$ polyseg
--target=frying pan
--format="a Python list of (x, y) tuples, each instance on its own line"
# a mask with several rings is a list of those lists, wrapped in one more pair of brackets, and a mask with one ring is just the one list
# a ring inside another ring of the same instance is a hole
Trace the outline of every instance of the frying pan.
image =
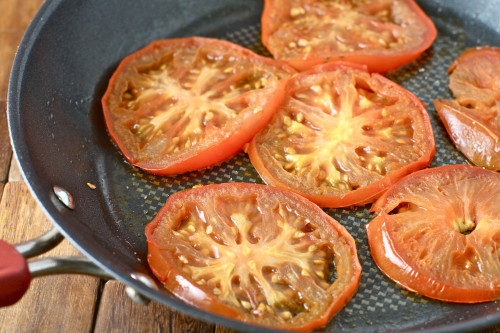
[[(19, 48), (12, 71), (8, 97), (8, 118), (13, 148), (26, 182), (42, 208), (61, 232), (82, 252), (104, 271), (149, 298), (188, 315), (243, 331), (263, 331), (257, 327), (214, 315), (189, 306), (145, 280), (156, 281), (147, 266), (147, 246), (143, 230), (171, 193), (200, 184), (230, 182), (262, 182), (244, 153), (211, 168), (174, 176), (156, 176), (145, 173), (129, 165), (110, 140), (105, 128), (100, 101), (112, 73), (122, 58), (157, 39), (197, 35), (229, 40), (268, 56), (259, 39), (262, 0), (147, 0), (48, 0), (43, 5), (27, 30)], [(363, 270), (360, 287), (351, 302), (333, 318), (323, 331), (332, 332), (447, 332), (468, 331), (500, 324), (500, 304), (496, 302), (473, 305), (450, 304), (430, 300), (402, 290), (379, 272), (370, 257), (364, 227), (373, 217), (366, 207), (349, 209), (329, 209), (325, 211), (343, 224), (356, 239)], [(466, 159), (453, 147), (431, 104), (434, 98), (450, 98), (446, 69), (454, 58), (467, 47), (479, 45), (500, 45), (500, 7), (495, 1), (481, 0), (477, 1), (461, 0), (449, 1), (428, 0), (418, 2), (436, 24), (439, 35), (434, 45), (417, 60), (387, 76), (414, 93), (428, 106), (436, 138), (436, 155), (431, 166), (466, 163)], [(58, 200), (54, 192), (54, 186), (59, 186), (71, 194), (74, 200), (74, 209), (69, 209)], [(97, 184), (92, 191), (86, 183)]]

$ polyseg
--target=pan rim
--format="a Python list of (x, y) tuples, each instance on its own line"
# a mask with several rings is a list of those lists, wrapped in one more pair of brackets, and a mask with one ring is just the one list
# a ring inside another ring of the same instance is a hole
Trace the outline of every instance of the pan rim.
[[(25, 32), (17, 51), (15, 57), (10, 75), (7, 98), (7, 112), (8, 126), (13, 153), (19, 164), (21, 172), (26, 184), (39, 206), (50, 220), (67, 239), (81, 252), (98, 266), (109, 273), (117, 280), (133, 288), (147, 297), (182, 313), (204, 321), (223, 325), (234, 329), (255, 332), (262, 332), (262, 327), (240, 322), (204, 311), (189, 305), (173, 297), (166, 297), (136, 280), (129, 275), (120, 272), (118, 267), (114, 266), (111, 260), (106, 260), (92, 250), (81, 244), (82, 240), (75, 231), (68, 227), (67, 216), (63, 216), (59, 210), (55, 207), (51, 199), (51, 194), (43, 188), (30, 159), (29, 150), (23, 135), (23, 125), (21, 119), (20, 96), (26, 65), (30, 58), (31, 51), (37, 39), (47, 20), (61, 4), (68, 0), (47, 0), (42, 5)], [(500, 313), (495, 313), (484, 317), (456, 323), (451, 325), (439, 326), (432, 329), (418, 330), (402, 330), (406, 332), (451, 332), (475, 330), (500, 324)], [(286, 332), (286, 331), (270, 329), (274, 332)]]

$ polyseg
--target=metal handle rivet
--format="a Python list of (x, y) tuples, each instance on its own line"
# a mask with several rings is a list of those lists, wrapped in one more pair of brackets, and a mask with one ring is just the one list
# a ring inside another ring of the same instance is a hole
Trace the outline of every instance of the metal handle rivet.
[(57, 185), (53, 185), (53, 190), (56, 196), (62, 204), (63, 204), (68, 208), (72, 210), (75, 208), (74, 204), (74, 200), (71, 194), (65, 189)]

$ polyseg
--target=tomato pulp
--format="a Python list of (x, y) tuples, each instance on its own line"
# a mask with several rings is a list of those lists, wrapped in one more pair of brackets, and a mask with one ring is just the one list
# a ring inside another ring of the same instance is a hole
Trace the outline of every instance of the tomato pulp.
[(240, 183), (231, 183), (204, 186), (173, 194), (158, 214), (146, 228), (148, 244), (148, 262), (154, 273), (174, 295), (188, 303), (216, 314), (267, 327), (297, 330), (310, 330), (325, 325), (334, 313), (343, 307), (355, 293), (359, 282), (361, 269), (357, 255), (355, 241), (341, 225), (308, 200), (291, 192), (264, 185)]
[(434, 101), (436, 109), (449, 135), (457, 148), (475, 165), (497, 171), (500, 171), (500, 71), (500, 48), (486, 47), (468, 49), (457, 58), (450, 67), (450, 88), (455, 96), (454, 100), (447, 99)]
[(266, 0), (262, 18), (262, 41), (275, 58), (284, 60), (301, 71), (328, 61), (344, 60), (367, 65), (369, 71), (386, 72), (402, 66), (414, 60), (432, 44), (438, 33), (432, 21), (413, 0), (320, 1), (314, 0)]
[(331, 63), (293, 76), (287, 84), (285, 97), (268, 125), (254, 137), (247, 150), (252, 163), (266, 183), (298, 192), (322, 207), (339, 207), (364, 204), (371, 202), (397, 180), (405, 175), (428, 165), (434, 156), (435, 144), (429, 117), (422, 103), (412, 94), (393, 82), (378, 74), (368, 74), (362, 66), (345, 63)]
[(404, 178), (381, 196), (372, 207), (379, 215), (366, 226), (371, 253), (374, 260), (383, 273), (400, 285), (409, 290), (431, 298), (449, 302), (472, 303), (496, 300), (500, 295), (500, 174), (480, 168), (462, 165), (452, 165), (418, 171)]
[(152, 173), (161, 174), (174, 174), (198, 169), (218, 163), (237, 153), (268, 121), (282, 96), (283, 85), (280, 81), (296, 71), (278, 61), (259, 56), (244, 48), (229, 42), (207, 38), (193, 37), (157, 41), (127, 57), (122, 61), (111, 78), (102, 102), (105, 120), (110, 135), (125, 157), (130, 163)]

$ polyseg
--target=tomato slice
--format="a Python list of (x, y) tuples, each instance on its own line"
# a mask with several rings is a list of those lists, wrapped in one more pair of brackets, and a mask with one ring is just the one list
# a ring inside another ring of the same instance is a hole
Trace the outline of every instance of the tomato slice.
[(498, 70), (500, 66), (500, 48), (484, 47), (466, 50), (450, 65), (450, 88), (455, 96), (456, 100), (435, 100), (434, 104), (439, 115), (442, 120), (449, 135), (457, 148), (475, 165), (497, 171), (500, 171), (500, 74)]
[(372, 201), (400, 177), (427, 166), (434, 156), (435, 144), (429, 117), (422, 103), (412, 94), (393, 82), (378, 74), (371, 74), (359, 68), (354, 68), (346, 63), (333, 63), (321, 66), (311, 71), (297, 74), (288, 82), (285, 98), (266, 128), (256, 135), (247, 149), (252, 163), (266, 183), (298, 192), (323, 207), (338, 207), (365, 204)]
[(244, 48), (229, 42), (207, 38), (194, 37), (156, 41), (128, 57), (122, 61), (111, 78), (102, 102), (106, 124), (111, 137), (130, 163), (152, 173), (161, 174), (175, 174), (206, 167), (222, 161), (235, 154), (267, 123), (282, 95), (282, 79), (295, 72), (292, 68), (277, 61), (259, 56)]
[(341, 225), (308, 200), (291, 192), (263, 185), (240, 183), (228, 183), (204, 186), (173, 194), (146, 229), (148, 244), (148, 261), (154, 273), (174, 295), (193, 305), (220, 315), (267, 327), (297, 330), (309, 330), (325, 325), (331, 316), (344, 306), (356, 291), (359, 282), (361, 269), (357, 256), (355, 241)]
[(413, 173), (390, 188), (372, 207), (380, 214), (366, 226), (371, 253), (375, 262), (383, 273), (400, 285), (410, 290), (431, 298), (450, 302), (473, 303), (500, 299), (500, 174), (476, 167), (461, 165), (454, 165), (429, 169)]
[(342, 59), (348, 61), (367, 65), (369, 71), (386, 72), (402, 66), (414, 60), (433, 43), (437, 35), (437, 31), (432, 21), (413, 0), (372, 0), (350, 1), (292, 0), (266, 0), (262, 17), (262, 41), (276, 59), (283, 59), (299, 70), (303, 70), (328, 61)]

